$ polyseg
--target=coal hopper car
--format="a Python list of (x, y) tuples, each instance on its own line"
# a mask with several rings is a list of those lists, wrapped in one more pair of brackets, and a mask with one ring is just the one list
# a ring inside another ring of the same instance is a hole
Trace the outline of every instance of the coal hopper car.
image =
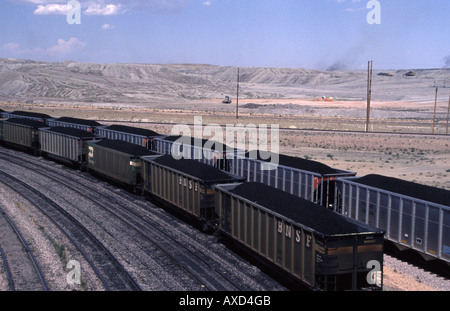
[(220, 170), (209, 165), (194, 160), (186, 159), (175, 160), (171, 155), (154, 156), (142, 157), (143, 163), (143, 169), (144, 189), (148, 196), (161, 202), (168, 207), (172, 209), (202, 225), (203, 229), (213, 228), (216, 218), (214, 212), (214, 185), (220, 183), (232, 183), (245, 181), (243, 178)]
[(237, 155), (232, 162), (231, 167), (231, 172), (237, 175), (245, 177), (247, 181), (263, 183), (273, 187), (316, 203), (332, 209), (335, 204), (334, 199), (334, 191), (335, 179), (338, 177), (352, 177), (357, 173), (338, 169), (331, 167), (319, 162), (297, 157), (264, 151), (251, 150), (243, 155)]
[(356, 178), (339, 178), (336, 182), (336, 199), (339, 203), (336, 211), (351, 218), (376, 227), (386, 232), (385, 238), (394, 243), (401, 249), (411, 249), (416, 251), (428, 260), (438, 259), (450, 264), (450, 191), (390, 177), (374, 174)]
[(154, 143), (154, 147), (156, 151), (162, 154), (169, 154), (178, 159), (180, 158), (197, 160), (198, 161), (220, 169), (227, 172), (231, 172), (231, 167), (233, 159), (242, 154), (245, 154), (245, 151), (230, 147), (222, 143), (210, 140), (195, 138), (187, 136), (178, 136), (168, 136), (155, 138)]
[(109, 181), (126, 187), (137, 192), (142, 190), (142, 164), (141, 157), (146, 156), (155, 155), (155, 153), (143, 147), (128, 142), (108, 139), (104, 139), (97, 141), (92, 141), (88, 143), (89, 152), (88, 155), (88, 169), (92, 174), (100, 176)]
[(54, 127), (50, 128), (44, 128), (40, 129), (39, 139), (40, 143), (40, 154), (69, 164), (81, 169), (86, 169), (88, 156), (88, 142), (93, 141), (98, 138), (94, 134), (74, 128), (64, 127)]
[(235, 184), (216, 185), (216, 211), (220, 231), (237, 245), (276, 271), (314, 290), (382, 290), (383, 242), (384, 233), (380, 230), (345, 217), (317, 204), (261, 183), (248, 182)]
[(36, 121), (41, 122), (47, 122), (45, 121), (49, 119), (52, 117), (46, 114), (32, 112), (24, 111), (18, 111), (8, 112), (2, 111), (4, 112), (0, 112), (1, 117), (4, 118), (14, 118), (27, 119)]
[(40, 150), (39, 133), (40, 128), (46, 127), (45, 123), (31, 119), (23, 118), (11, 118), (13, 119), (2, 120), (0, 126), (2, 135), (2, 139), (3, 143), (9, 146), (16, 148), (38, 155)]
[(101, 124), (96, 121), (77, 118), (67, 117), (62, 117), (58, 118), (52, 118), (47, 120), (47, 124), (52, 127), (67, 127), (74, 128), (86, 131), (95, 134), (95, 132), (96, 128), (102, 126)]
[(154, 138), (163, 136), (153, 131), (146, 129), (127, 126), (121, 125), (111, 125), (107, 126), (103, 126), (97, 127), (96, 131), (97, 135), (113, 140), (118, 140), (123, 141), (141, 146), (151, 150), (156, 150), (154, 144)]

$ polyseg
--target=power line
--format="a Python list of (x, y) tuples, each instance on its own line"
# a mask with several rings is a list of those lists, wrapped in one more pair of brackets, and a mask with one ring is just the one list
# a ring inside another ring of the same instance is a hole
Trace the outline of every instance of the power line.
[(450, 96), (449, 94), (449, 99), (448, 108), (447, 115), (446, 130), (446, 134), (448, 135), (449, 120), (450, 110)]
[(239, 70), (240, 72), (240, 68), (238, 66), (237, 81), (237, 90), (236, 107), (236, 119), (240, 118), (239, 117), (239, 89), (240, 75)]
[(372, 86), (373, 66), (373, 61), (369, 61), (368, 64), (368, 71), (367, 90), (367, 108), (366, 127), (366, 132), (370, 131), (369, 130), (370, 116), (370, 108), (371, 100)]
[(436, 133), (435, 132), (435, 125), (436, 115), (437, 103), (438, 91), (438, 87), (436, 87), (435, 98), (434, 112), (433, 117), (433, 121), (432, 134)]

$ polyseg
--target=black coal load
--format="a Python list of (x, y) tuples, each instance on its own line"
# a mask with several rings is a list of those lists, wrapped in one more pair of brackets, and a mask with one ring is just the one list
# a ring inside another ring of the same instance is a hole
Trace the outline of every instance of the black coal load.
[(14, 111), (10, 114), (20, 116), (32, 117), (34, 118), (47, 119), (52, 117), (46, 114), (38, 113), (23, 111)]
[(159, 164), (179, 171), (186, 174), (197, 178), (205, 182), (220, 181), (235, 179), (232, 176), (216, 168), (211, 166), (194, 160), (188, 159), (182, 159), (178, 160), (172, 157), (172, 155), (164, 155), (154, 160), (154, 162)]
[(168, 136), (164, 138), (164, 140), (174, 142), (180, 139), (179, 143), (183, 143), (187, 145), (196, 147), (205, 148), (208, 150), (216, 151), (221, 153), (224, 152), (237, 150), (226, 145), (222, 143), (211, 140), (206, 139), (202, 139), (186, 136), (178, 136), (174, 135), (176, 136)]
[(63, 127), (53, 127), (48, 130), (55, 133), (57, 133), (62, 134), (79, 138), (94, 138), (96, 137), (94, 134), (81, 130), (75, 128)]
[(230, 192), (260, 205), (288, 218), (296, 222), (304, 225), (312, 229), (325, 235), (334, 235), (358, 233), (368, 231), (363, 227), (358, 225), (343, 216), (314, 203), (290, 194), (278, 189), (273, 188), (264, 184), (252, 182), (247, 182), (239, 185), (234, 188)]
[(450, 206), (450, 191), (448, 190), (438, 188), (424, 185), (395, 178), (375, 174), (371, 174), (366, 176), (351, 180), (358, 183), (377, 188), (411, 197), (447, 206)]
[(61, 117), (57, 119), (56, 120), (56, 121), (68, 123), (84, 125), (91, 126), (100, 126), (101, 124), (96, 121), (90, 120), (82, 119), (67, 117)]
[(104, 139), (95, 143), (96, 145), (114, 150), (135, 156), (137, 157), (153, 155), (157, 155), (157, 153), (151, 151), (141, 146), (123, 141), (106, 139)]
[(9, 119), (5, 122), (16, 124), (28, 126), (33, 128), (36, 129), (47, 127), (48, 127), (45, 123), (38, 121), (30, 119), (20, 118), (12, 118), (10, 119)]
[(279, 160), (278, 164), (289, 167), (317, 173), (323, 175), (332, 174), (336, 174), (340, 172), (339, 170), (330, 167), (322, 163), (315, 161), (309, 160), (302, 158), (296, 157), (280, 154), (275, 155), (274, 153), (266, 151), (256, 151), (254, 150), (246, 153), (246, 157), (250, 158), (269, 162), (278, 156)]
[(171, 135), (164, 138), (164, 140), (174, 142), (181, 138), (183, 139), (183, 143), (184, 142), (190, 141), (188, 142), (193, 145), (197, 142), (197, 143), (199, 146), (203, 146), (207, 141), (206, 139), (201, 139), (195, 138), (188, 136)]
[(122, 125), (111, 125), (106, 127), (106, 129), (111, 130), (128, 133), (138, 135), (150, 137), (157, 136), (162, 136), (159, 134), (151, 130), (140, 128), (131, 127)]

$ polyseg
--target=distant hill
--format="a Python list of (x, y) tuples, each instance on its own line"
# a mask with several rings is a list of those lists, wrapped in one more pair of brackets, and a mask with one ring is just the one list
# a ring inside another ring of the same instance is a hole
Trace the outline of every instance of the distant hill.
[[(234, 96), (236, 92), (237, 67), (194, 64), (171, 64), (167, 65), (149, 64), (98, 64), (67, 61), (63, 63), (52, 63), (26, 60), (0, 59), (0, 99), (13, 101), (48, 101), (132, 103), (147, 103), (178, 100), (176, 101), (216, 98), (222, 98), (226, 95)], [(358, 71), (324, 71), (290, 68), (247, 68), (240, 68), (240, 97), (245, 98), (312, 98), (324, 96), (332, 96), (338, 99), (364, 100), (366, 96), (367, 71)], [(410, 69), (406, 70), (374, 70), (372, 100), (397, 101), (418, 101), (434, 99), (434, 86), (450, 88), (450, 69)], [(413, 71), (416, 75), (406, 74)]]

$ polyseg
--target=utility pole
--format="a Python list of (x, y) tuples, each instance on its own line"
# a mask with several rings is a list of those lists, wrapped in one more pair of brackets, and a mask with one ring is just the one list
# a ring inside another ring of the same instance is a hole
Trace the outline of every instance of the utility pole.
[(369, 61), (368, 64), (368, 71), (367, 90), (367, 108), (366, 127), (366, 132), (368, 132), (369, 131), (370, 115), (371, 95), (372, 89), (372, 78), (373, 70), (372, 72), (373, 65), (373, 61)]
[(438, 87), (436, 87), (435, 98), (434, 112), (433, 117), (433, 121), (432, 134), (435, 134), (435, 121), (436, 117), (437, 101), (438, 91)]
[(449, 95), (449, 99), (448, 110), (447, 115), (446, 130), (446, 134), (448, 135), (449, 120), (450, 110), (450, 97)]
[(237, 90), (236, 107), (236, 119), (240, 118), (239, 117), (239, 87), (240, 74), (239, 73), (240, 69), (238, 66), (237, 81)]

